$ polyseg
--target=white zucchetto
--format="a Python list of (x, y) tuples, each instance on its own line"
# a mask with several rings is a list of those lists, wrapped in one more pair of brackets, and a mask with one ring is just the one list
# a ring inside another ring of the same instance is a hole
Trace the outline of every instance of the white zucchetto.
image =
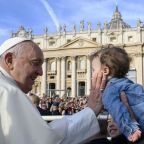
[(5, 41), (0, 47), (0, 56), (5, 52), (10, 49), (14, 46), (22, 42), (26, 41), (30, 41), (31, 40), (26, 38), (20, 37), (13, 37), (15, 38), (11, 38)]

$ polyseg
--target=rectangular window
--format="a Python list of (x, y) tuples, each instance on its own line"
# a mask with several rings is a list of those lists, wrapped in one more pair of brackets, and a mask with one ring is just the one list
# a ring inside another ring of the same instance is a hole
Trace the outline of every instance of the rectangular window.
[(56, 41), (50, 41), (49, 44), (49, 46), (54, 46), (55, 42)]
[(40, 42), (39, 42), (35, 44), (39, 45), (37, 46), (40, 46)]
[(71, 78), (71, 75), (67, 75), (67, 78)]
[(115, 42), (116, 41), (116, 37), (110, 37), (110, 42)]
[(71, 40), (69, 39), (67, 39), (67, 43), (71, 42)]
[(96, 42), (96, 38), (92, 38), (92, 41)]
[(50, 76), (50, 79), (54, 79), (54, 76)]
[(131, 42), (133, 41), (133, 36), (128, 36), (128, 41)]

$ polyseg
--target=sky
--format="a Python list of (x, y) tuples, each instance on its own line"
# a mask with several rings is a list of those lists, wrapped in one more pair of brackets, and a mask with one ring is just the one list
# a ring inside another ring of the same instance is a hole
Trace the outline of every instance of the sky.
[(100, 22), (102, 24), (107, 21), (107, 22), (111, 22), (112, 15), (115, 10), (116, 5), (117, 5), (124, 21), (133, 27), (135, 27), (138, 19), (140, 18), (143, 23), (144, 19), (144, 0), (0, 0), (0, 44), (10, 37), (10, 32), (17, 32), (19, 27), (23, 25), (26, 30), (32, 28), (34, 35), (44, 34), (44, 28), (47, 27), (50, 34), (51, 33), (57, 32), (60, 25), (66, 25), (68, 31), (71, 31), (74, 23), (76, 26), (78, 30), (80, 26), (80, 21), (84, 20), (86, 26), (88, 22), (92, 22), (92, 29), (96, 29), (97, 23)]

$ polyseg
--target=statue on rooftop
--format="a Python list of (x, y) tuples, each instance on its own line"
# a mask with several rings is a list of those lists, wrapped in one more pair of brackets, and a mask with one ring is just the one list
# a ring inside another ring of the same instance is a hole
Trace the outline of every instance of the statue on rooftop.
[(84, 20), (80, 21), (80, 31), (83, 31), (84, 29)]
[(88, 22), (88, 31), (91, 31), (92, 26), (91, 22)]

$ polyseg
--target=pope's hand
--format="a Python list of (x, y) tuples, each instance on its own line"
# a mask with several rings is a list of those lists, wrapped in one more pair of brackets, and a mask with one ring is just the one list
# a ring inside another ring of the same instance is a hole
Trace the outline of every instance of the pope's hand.
[(87, 106), (91, 108), (95, 113), (97, 115), (99, 114), (103, 107), (101, 95), (102, 90), (105, 88), (106, 82), (106, 77), (101, 71), (100, 73), (93, 75), (92, 82), (92, 89), (91, 89), (89, 97), (88, 96), (88, 101)]

